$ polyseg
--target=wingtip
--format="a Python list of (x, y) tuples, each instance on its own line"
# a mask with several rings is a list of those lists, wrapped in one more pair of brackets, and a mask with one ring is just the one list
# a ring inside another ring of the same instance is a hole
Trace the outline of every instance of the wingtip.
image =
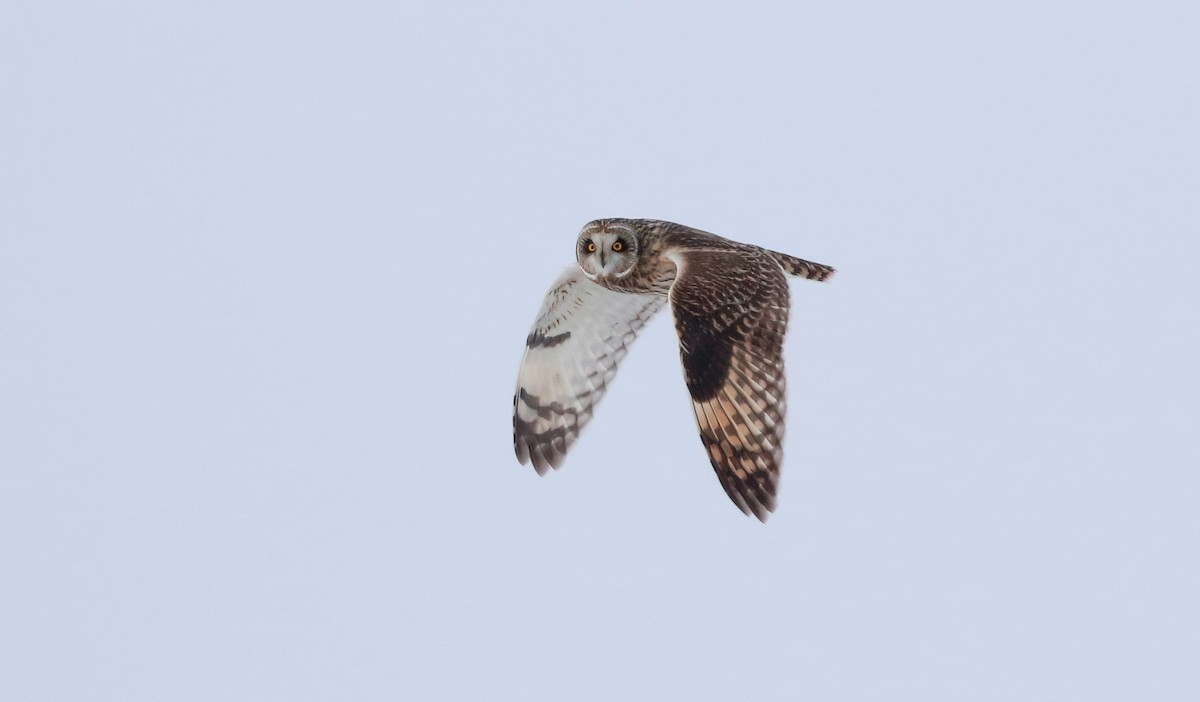
[(740, 501), (735, 501), (747, 516), (752, 516), (762, 523), (766, 523), (775, 508), (775, 499), (773, 495), (767, 495), (757, 494), (746, 486), (741, 486), (747, 489), (739, 494)]
[(546, 445), (531, 446), (529, 453), (535, 469), (539, 475), (544, 475), (552, 469), (557, 470), (562, 464), (565, 454), (555, 450), (554, 447)]

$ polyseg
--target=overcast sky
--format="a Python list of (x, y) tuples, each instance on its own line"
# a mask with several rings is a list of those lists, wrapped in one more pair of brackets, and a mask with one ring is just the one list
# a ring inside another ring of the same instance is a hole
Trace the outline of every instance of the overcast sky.
[[(3, 700), (1067, 700), (1200, 700), (1200, 282), (1200, 10), (1194, 2), (1102, 2), (552, 3), (10, 2), (0, 5), (0, 695)], [(527, 329), (586, 221), (607, 215), (669, 219), (838, 267), (831, 283), (792, 282), (788, 432), (778, 512), (765, 525), (742, 515), (723, 494), (697, 437), (668, 314), (648, 327), (563, 469), (541, 479), (512, 455), (511, 395)]]

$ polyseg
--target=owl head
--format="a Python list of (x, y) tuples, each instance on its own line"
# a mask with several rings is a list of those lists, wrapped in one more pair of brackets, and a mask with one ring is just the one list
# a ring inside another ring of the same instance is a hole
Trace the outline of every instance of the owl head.
[(630, 225), (611, 220), (596, 220), (585, 226), (580, 235), (577, 244), (577, 261), (582, 271), (592, 280), (622, 278), (628, 276), (636, 268), (639, 252), (639, 242), (634, 230)]

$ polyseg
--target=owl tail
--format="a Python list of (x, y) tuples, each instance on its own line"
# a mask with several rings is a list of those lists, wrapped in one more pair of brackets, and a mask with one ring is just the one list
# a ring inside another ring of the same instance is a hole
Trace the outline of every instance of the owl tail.
[(831, 277), (836, 271), (830, 266), (809, 261), (778, 252), (770, 251), (780, 264), (786, 273), (811, 280), (824, 281)]

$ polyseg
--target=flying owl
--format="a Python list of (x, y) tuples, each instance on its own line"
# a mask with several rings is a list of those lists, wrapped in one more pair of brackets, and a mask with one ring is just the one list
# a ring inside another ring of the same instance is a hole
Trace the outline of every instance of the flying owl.
[(639, 219), (600, 219), (586, 224), (577, 240), (577, 263), (567, 268), (551, 286), (527, 339), (514, 397), (514, 446), (519, 463), (532, 462), (539, 475), (559, 466), (615, 376), (618, 365), (642, 328), (669, 300), (673, 312), (684, 373), (703, 445), (722, 487), (739, 509), (764, 521), (775, 505), (785, 423), (785, 378), (782, 348), (788, 319), (789, 291), (785, 273), (818, 281), (827, 280), (835, 269), (670, 222)]

